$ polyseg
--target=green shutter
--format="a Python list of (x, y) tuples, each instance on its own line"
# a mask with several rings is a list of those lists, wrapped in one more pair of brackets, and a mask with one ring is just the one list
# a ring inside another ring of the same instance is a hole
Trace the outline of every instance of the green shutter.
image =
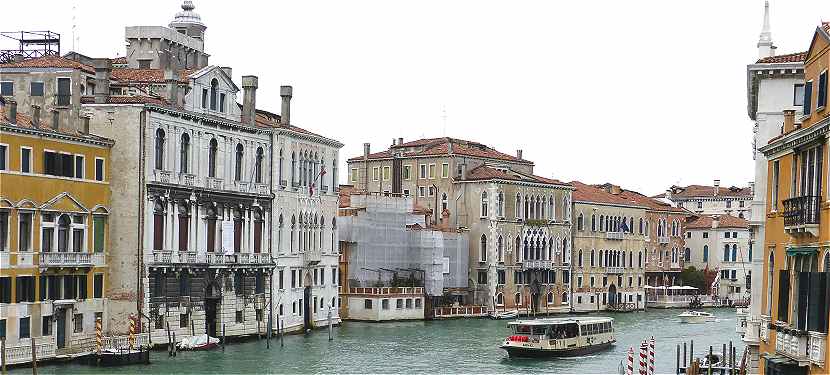
[(94, 242), (94, 252), (104, 252), (104, 245), (105, 235), (104, 237), (105, 229), (105, 218), (101, 216), (96, 216), (93, 218)]

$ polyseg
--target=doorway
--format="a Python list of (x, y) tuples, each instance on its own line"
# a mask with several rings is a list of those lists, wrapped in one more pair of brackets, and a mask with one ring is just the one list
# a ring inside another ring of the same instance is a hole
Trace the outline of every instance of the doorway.
[(57, 349), (63, 349), (66, 345), (65, 341), (66, 331), (66, 310), (61, 308), (56, 310), (55, 318), (57, 323), (56, 325), (56, 329)]
[(205, 332), (211, 337), (217, 337), (217, 323), (216, 319), (218, 307), (220, 299), (216, 297), (206, 297), (205, 300)]
[(611, 284), (609, 288), (608, 297), (608, 305), (611, 306), (616, 306), (618, 302), (618, 298), (617, 289), (615, 285)]

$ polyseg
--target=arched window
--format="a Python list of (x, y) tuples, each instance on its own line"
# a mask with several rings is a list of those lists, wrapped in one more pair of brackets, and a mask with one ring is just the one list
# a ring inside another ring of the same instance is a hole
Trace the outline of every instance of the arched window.
[(769, 316), (771, 315), (773, 294), (774, 274), (774, 250), (771, 249), (768, 260), (767, 280), (766, 291), (767, 289), (766, 304), (766, 315)]
[(295, 185), (295, 180), (296, 182), (295, 176), (297, 172), (296, 167), (296, 153), (292, 151), (291, 160), (291, 180), (292, 186)]
[(644, 232), (643, 222), (643, 218), (639, 218), (639, 233), (641, 236)]
[(571, 260), (571, 251), (569, 247), (568, 246), (568, 242), (567, 238), (563, 238), (562, 243), (562, 247), (564, 255), (564, 263), (566, 264), (570, 264)]
[(630, 251), (628, 254), (628, 266), (629, 268), (633, 268), (633, 251)]
[(591, 231), (596, 231), (596, 216), (597, 215), (593, 214), (591, 216)]
[(255, 183), (262, 183), (262, 168), (264, 156), (264, 151), (262, 147), (258, 147), (256, 152), (255, 169)]
[(686, 247), (684, 251), (684, 253), (683, 260), (687, 262), (691, 261), (690, 260), (691, 254), (690, 248)]
[(208, 166), (208, 173), (209, 177), (216, 177), (217, 173), (217, 159), (218, 143), (215, 138), (210, 141), (209, 145)]
[(708, 262), (709, 260), (709, 245), (703, 245), (703, 260), (704, 262)]
[(281, 148), (279, 151), (278, 172), (278, 177), (279, 181), (276, 181), (281, 185), (283, 185), (283, 181), (282, 183), (283, 177), (283, 151)]
[(70, 231), (71, 220), (68, 214), (64, 214), (59, 217), (58, 222), (58, 252), (68, 252), (70, 244)]
[(156, 133), (155, 148), (155, 169), (160, 170), (164, 170), (164, 156), (165, 136), (165, 132), (161, 129), (157, 129)]
[(340, 254), (339, 253), (339, 245), (337, 241), (336, 240), (337, 229), (336, 224), (336, 217), (332, 217), (332, 229), (331, 234), (332, 252)]
[(514, 298), (514, 299), (516, 306), (521, 306), (522, 304), (522, 298), (521, 293), (515, 293)]
[(567, 195), (563, 197), (563, 206), (562, 210), (563, 214), (563, 220), (570, 220), (570, 204), (568, 196)]
[(498, 293), (496, 296), (496, 305), (501, 306), (505, 305), (504, 304), (504, 297), (502, 293)]
[(293, 253), (295, 249), (294, 243), (295, 245), (295, 238), (296, 220), (296, 216), (292, 215), (291, 221), (290, 236), (289, 253)]
[(217, 108), (217, 92), (218, 82), (215, 78), (211, 80), (210, 95), (210, 109), (215, 111)]
[(549, 305), (554, 303), (554, 296), (553, 292), (548, 292), (546, 297), (546, 301)]
[(595, 250), (592, 249), (590, 255), (590, 266), (593, 267), (594, 267), (596, 263), (595, 262)]
[(729, 261), (730, 259), (729, 253), (730, 249), (730, 247), (727, 243), (726, 245), (725, 243), (724, 248), (722, 261)]
[(487, 240), (486, 235), (482, 234), (482, 235), (480, 239), (480, 249), (479, 253), (480, 257), (480, 262), (486, 262), (487, 260)]
[(579, 249), (578, 252), (578, 265), (579, 267), (583, 267), (583, 253), (582, 249)]
[(599, 218), (599, 231), (605, 231), (605, 220), (603, 215), (600, 215)]
[(541, 219), (545, 219), (546, 217), (546, 209), (547, 201), (546, 197), (542, 197), (541, 205), (540, 208), (541, 208), (540, 217)]
[(530, 214), (529, 196), (525, 196), (524, 203), (524, 208), (523, 215), (525, 220), (531, 217)]
[(517, 219), (520, 218), (521, 218), (521, 198), (520, 194), (517, 194), (516, 196), (515, 209), (515, 215)]
[(582, 231), (584, 230), (584, 217), (582, 213), (580, 212), (578, 216), (577, 223), (577, 230)]
[(520, 236), (517, 235), (515, 239), (514, 248), (514, 252), (515, 262), (518, 263), (522, 262), (521, 253), (521, 243)]
[(180, 173), (189, 173), (189, 162), (190, 142), (190, 138), (188, 133), (183, 133), (181, 137), (180, 152)]
[(556, 219), (555, 206), (555, 200), (553, 196), (550, 196), (548, 203), (549, 207), (549, 211), (550, 219), (555, 221)]
[[(561, 303), (563, 304), (567, 304), (568, 302), (568, 296), (567, 292), (563, 292), (561, 297), (562, 297)], [(565, 280), (566, 283), (569, 281)]]
[(504, 217), (504, 196), (502, 192), (498, 192), (497, 199), (497, 214), (499, 218)]
[(241, 144), (237, 144), (236, 148), (235, 161), (235, 181), (242, 181), (242, 172), (244, 152), (244, 148)]
[(642, 268), (643, 266), (643, 252), (641, 251), (639, 252), (638, 253), (638, 268)]
[(737, 261), (737, 244), (733, 244), (732, 247), (731, 259), (733, 262)]
[(278, 237), (277, 246), (278, 251), (280, 254), (283, 253), (282, 242), (282, 235), (284, 223), (283, 215), (281, 213), (278, 218), (278, 229), (277, 233)]
[(502, 236), (498, 236), (497, 239), (497, 256), (498, 262), (503, 263), (504, 263), (504, 257), (503, 240)]
[(448, 197), (446, 193), (442, 193), (441, 200), (442, 214), (443, 212), (443, 211), (448, 209)]
[(480, 216), (483, 217), (487, 217), (488, 215), (488, 198), (487, 193), (485, 190), (481, 195), (481, 209)]

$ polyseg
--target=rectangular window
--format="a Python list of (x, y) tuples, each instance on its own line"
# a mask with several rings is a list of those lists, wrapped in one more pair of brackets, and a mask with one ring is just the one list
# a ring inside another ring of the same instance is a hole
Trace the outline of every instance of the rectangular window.
[(804, 102), (804, 84), (795, 84), (794, 86), (793, 103), (794, 106), (802, 106)]
[(52, 316), (50, 315), (48, 316), (42, 316), (42, 336), (50, 336), (51, 334), (51, 324)]
[(297, 279), (296, 274), (296, 270), (292, 270), (291, 273), (291, 288), (296, 288), (296, 281)]
[(441, 174), (441, 178), (448, 178), (449, 176), (449, 164), (447, 163), (443, 163), (442, 165)]
[(75, 158), (75, 177), (81, 179), (85, 178), (84, 177), (84, 156), (80, 155), (76, 155)]
[(30, 95), (33, 96), (43, 96), (44, 94), (44, 83), (42, 82), (34, 82), (34, 81), (30, 83)]
[(21, 154), (20, 171), (23, 173), (31, 173), (32, 160), (31, 159), (32, 153), (32, 149), (27, 147), (21, 147)]
[(434, 179), (436, 175), (436, 164), (429, 164), (429, 179)]
[(419, 197), (425, 197), (426, 195), (426, 188), (424, 186), (420, 186), (418, 187)]
[(405, 165), (407, 166), (403, 166), (402, 177), (402, 179), (406, 180), (410, 180), (411, 172), (411, 165)]
[(32, 213), (19, 213), (18, 234), (18, 251), (31, 251), (32, 241)]
[(0, 303), (4, 303), (7, 304), (11, 303), (11, 277), (0, 277)]
[(73, 323), (74, 321), (74, 333), (82, 333), (83, 331), (83, 314), (74, 314)]
[(356, 168), (352, 168), (351, 170), (350, 177), (350, 181), (354, 183), (355, 182), (357, 182), (358, 178), (358, 169)]
[(208, 93), (208, 89), (204, 88), (202, 91), (201, 103), (201, 107), (204, 109), (208, 108), (207, 107)]
[(93, 298), (103, 298), (103, 294), (104, 276), (103, 274), (95, 274), (93, 280)]
[(31, 336), (30, 317), (24, 317), (19, 319), (19, 338), (22, 339), (30, 338)]
[(364, 309), (371, 310), (372, 308), (372, 300), (370, 299), (364, 299)]
[(235, 317), (236, 323), (243, 323), (244, 321), (243, 311), (239, 310), (238, 309), (235, 313)]
[(372, 172), (372, 180), (375, 181), (379, 181), (379, 167), (373, 167)]
[(779, 185), (780, 161), (778, 160), (774, 160), (772, 168), (772, 178), (771, 207), (771, 211), (777, 211), (777, 206), (779, 198)]
[(99, 253), (104, 251), (105, 243), (105, 234), (106, 218), (102, 216), (93, 216), (93, 230), (94, 244), (93, 248), (94, 252)]
[(57, 79), (57, 91), (56, 102), (57, 106), (70, 106), (71, 96), (70, 78), (61, 77)]
[(803, 112), (804, 116), (809, 116), (811, 112), (811, 100), (813, 81), (807, 81), (804, 88), (803, 108)]
[(152, 60), (150, 59), (139, 59), (138, 62), (138, 68), (141, 69), (150, 69)]
[(8, 251), (9, 223), (9, 212), (6, 210), (0, 210), (0, 252)]
[(827, 72), (826, 70), (820, 74), (819, 78), (818, 87), (817, 104), (817, 108), (822, 108), (826, 106), (827, 96)]
[(95, 180), (98, 181), (103, 181), (104, 179), (104, 159), (99, 158), (95, 158)]
[(224, 113), (225, 111), (225, 106), (226, 94), (222, 93), (220, 93), (220, 112)]
[(487, 283), (487, 271), (478, 271), (477, 276), (478, 284), (481, 285), (486, 285)]
[(33, 276), (17, 276), (15, 282), (16, 280), (16, 302), (35, 302), (35, 280)]
[(13, 82), (11, 81), (2, 81), (4, 82), (0, 82), (0, 96), (12, 96), (13, 94)]
[(419, 178), (422, 179), (426, 179), (427, 177), (427, 165), (425, 164), (420, 164), (419, 167)]
[(282, 270), (281, 269), (278, 273), (278, 287), (280, 290), (284, 289), (284, 271)]
[(180, 314), (180, 328), (188, 328), (189, 326), (189, 317), (187, 313), (183, 313), (185, 314)]
[(0, 145), (0, 170), (7, 170), (8, 150), (8, 146), (6, 145)]
[(391, 167), (387, 166), (385, 166), (383, 167), (382, 176), (384, 181), (389, 181), (391, 177)]

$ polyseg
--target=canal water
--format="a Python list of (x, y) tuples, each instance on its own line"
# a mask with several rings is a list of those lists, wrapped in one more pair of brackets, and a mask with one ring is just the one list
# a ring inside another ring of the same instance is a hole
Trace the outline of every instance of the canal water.
[[(346, 322), (334, 329), (334, 341), (329, 341), (325, 329), (306, 335), (285, 336), (283, 348), (276, 338), (268, 350), (264, 339), (227, 345), (225, 351), (181, 352), (173, 359), (165, 351), (151, 352), (151, 364), (121, 368), (96, 368), (73, 364), (44, 365), (38, 368), (40, 374), (118, 373), (169, 374), (282, 373), (557, 373), (577, 374), (598, 373), (617, 373), (620, 362), (624, 360), (629, 347), (634, 347), (636, 357), (640, 341), (653, 335), (656, 341), (656, 373), (673, 373), (675, 369), (675, 345), (684, 341), (694, 340), (696, 354), (701, 355), (711, 344), (718, 348), (732, 340), (740, 359), (744, 347), (735, 331), (735, 309), (709, 309), (719, 319), (715, 322), (700, 324), (681, 324), (676, 317), (682, 310), (650, 310), (646, 312), (598, 314), (616, 319), (617, 345), (611, 349), (591, 355), (564, 359), (510, 359), (498, 346), (503, 338), (510, 334), (505, 321), (477, 319), (419, 322), (368, 323)], [(32, 369), (18, 367), (10, 374), (30, 374)]]

